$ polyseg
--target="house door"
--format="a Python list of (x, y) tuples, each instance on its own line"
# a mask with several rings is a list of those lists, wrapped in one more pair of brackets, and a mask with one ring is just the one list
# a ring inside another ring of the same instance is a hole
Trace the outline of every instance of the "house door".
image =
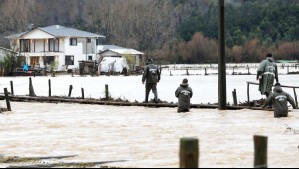
[(39, 66), (39, 57), (31, 57), (30, 60), (30, 66), (32, 67)]

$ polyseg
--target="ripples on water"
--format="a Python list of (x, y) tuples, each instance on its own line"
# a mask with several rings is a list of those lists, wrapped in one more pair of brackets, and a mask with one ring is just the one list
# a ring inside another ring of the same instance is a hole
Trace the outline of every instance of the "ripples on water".
[[(72, 161), (78, 162), (87, 161), (128, 160), (127, 162), (113, 163), (107, 165), (122, 167), (160, 167), (164, 168), (172, 167), (177, 168), (179, 164), (179, 139), (183, 137), (197, 137), (200, 141), (200, 167), (253, 167), (253, 135), (264, 135), (269, 137), (268, 154), (269, 167), (299, 167), (298, 156), (299, 152), (298, 147), (299, 134), (286, 133), (286, 124), (295, 129), (299, 129), (298, 121), (299, 117), (298, 110), (290, 111), (290, 118), (273, 119), (273, 112), (245, 110), (230, 111), (219, 111), (215, 109), (192, 109), (191, 113), (177, 114), (175, 108), (159, 108), (125, 107), (71, 104), (16, 103), (12, 102), (13, 113), (0, 114), (0, 143), (1, 155), (26, 157), (68, 155), (79, 155), (73, 158), (63, 160), (67, 162)], [(0, 101), (1, 105), (5, 105), (4, 101)], [(0, 167), (6, 167), (3, 163)]]

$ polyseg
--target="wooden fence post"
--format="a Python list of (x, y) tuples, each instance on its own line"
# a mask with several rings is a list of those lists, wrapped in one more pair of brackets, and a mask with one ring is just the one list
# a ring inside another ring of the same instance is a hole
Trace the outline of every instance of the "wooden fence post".
[(108, 101), (109, 98), (109, 87), (107, 83), (105, 86), (105, 96)]
[(233, 93), (232, 91), (234, 105), (237, 106), (238, 105), (237, 100), (237, 96), (236, 89), (234, 89)]
[(11, 111), (11, 107), (8, 93), (7, 88), (4, 88), (5, 97), (6, 101), (7, 109), (9, 111)]
[(250, 74), (250, 68), (247, 64), (248, 74), (249, 76)]
[(205, 69), (205, 75), (208, 75), (206, 66)]
[(267, 159), (267, 150), (268, 138), (264, 136), (256, 136), (255, 134), (254, 139), (254, 168), (268, 168)]
[(250, 88), (249, 90), (250, 85), (251, 84), (247, 83), (247, 96), (248, 106), (251, 107), (250, 100)]
[(68, 97), (71, 97), (73, 86), (71, 85), (70, 84)]
[(82, 88), (81, 87), (82, 99), (85, 99), (84, 93), (84, 89)]
[(235, 75), (235, 66), (233, 66), (233, 71), (232, 75)]
[(199, 166), (199, 140), (196, 138), (181, 138), (180, 141), (180, 150), (179, 154), (180, 158), (180, 168), (198, 168)]
[(297, 89), (293, 88), (294, 92), (294, 94), (296, 106), (298, 109), (298, 101), (297, 97), (296, 90)]
[(33, 86), (31, 76), (29, 79), (29, 96), (36, 96), (36, 94), (35, 94)]
[(11, 91), (11, 95), (14, 95), (14, 92), (13, 81), (10, 81)]
[(49, 97), (51, 97), (51, 79), (48, 80), (49, 92)]

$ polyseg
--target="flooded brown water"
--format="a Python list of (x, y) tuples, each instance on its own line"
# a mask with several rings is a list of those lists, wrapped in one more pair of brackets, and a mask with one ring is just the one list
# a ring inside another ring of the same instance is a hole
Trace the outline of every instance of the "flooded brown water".
[[(253, 135), (261, 135), (268, 136), (268, 161), (269, 167), (293, 167), (299, 167), (299, 140), (299, 134), (285, 133), (286, 129), (285, 124), (299, 130), (299, 114), (298, 110), (291, 111), (288, 118), (275, 119), (271, 111), (238, 110), (220, 111), (216, 109), (192, 109), (190, 113), (182, 114), (177, 113), (175, 108), (122, 107), (93, 105), (66, 104), (23, 103), (11, 102), (13, 112), (0, 114), (0, 155), (7, 156), (33, 157), (50, 156), (79, 155), (72, 158), (61, 160), (65, 162), (83, 162), (121, 160), (128, 160), (124, 162), (106, 164), (110, 166), (143, 168), (147, 167), (162, 168), (179, 167), (179, 140), (183, 137), (197, 137), (200, 141), (200, 167), (210, 168), (218, 167), (223, 168), (234, 167), (253, 167)], [(6, 167), (12, 164), (0, 164), (0, 167)], [(1, 106), (5, 106), (4, 101), (0, 101)]]

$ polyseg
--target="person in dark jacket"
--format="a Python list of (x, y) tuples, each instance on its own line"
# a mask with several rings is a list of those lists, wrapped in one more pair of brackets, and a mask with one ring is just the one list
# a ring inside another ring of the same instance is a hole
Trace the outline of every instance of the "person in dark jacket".
[(266, 95), (266, 97), (268, 97), (272, 91), (272, 89), (274, 82), (275, 78), (277, 83), (279, 82), (278, 77), (278, 71), (277, 66), (273, 58), (272, 57), (272, 53), (271, 55), (270, 53), (266, 55), (266, 59), (261, 62), (257, 71), (257, 80), (259, 80), (259, 91), (260, 91), (262, 95)]
[(288, 117), (288, 102), (291, 104), (294, 109), (296, 109), (297, 108), (293, 98), (286, 92), (283, 91), (281, 87), (280, 83), (276, 83), (274, 88), (274, 92), (270, 94), (266, 100), (265, 104), (263, 106), (264, 109), (268, 104), (273, 103), (274, 113), (274, 117), (277, 118), (284, 117)]
[(145, 84), (146, 90), (145, 95), (145, 99), (144, 103), (148, 103), (149, 95), (150, 91), (152, 90), (153, 93), (155, 98), (154, 101), (156, 103), (158, 103), (159, 99), (158, 100), (157, 84), (160, 80), (160, 71), (158, 66), (153, 63), (153, 59), (148, 59), (147, 62), (147, 64), (144, 69), (144, 73), (142, 79), (142, 81), (143, 85), (146, 81), (146, 86)]
[(191, 88), (188, 83), (188, 79), (183, 79), (183, 81), (181, 85), (177, 89), (175, 93), (175, 95), (178, 99), (178, 109), (177, 111), (178, 113), (183, 112), (189, 112), (190, 110), (190, 99), (192, 98), (193, 94), (193, 92)]

